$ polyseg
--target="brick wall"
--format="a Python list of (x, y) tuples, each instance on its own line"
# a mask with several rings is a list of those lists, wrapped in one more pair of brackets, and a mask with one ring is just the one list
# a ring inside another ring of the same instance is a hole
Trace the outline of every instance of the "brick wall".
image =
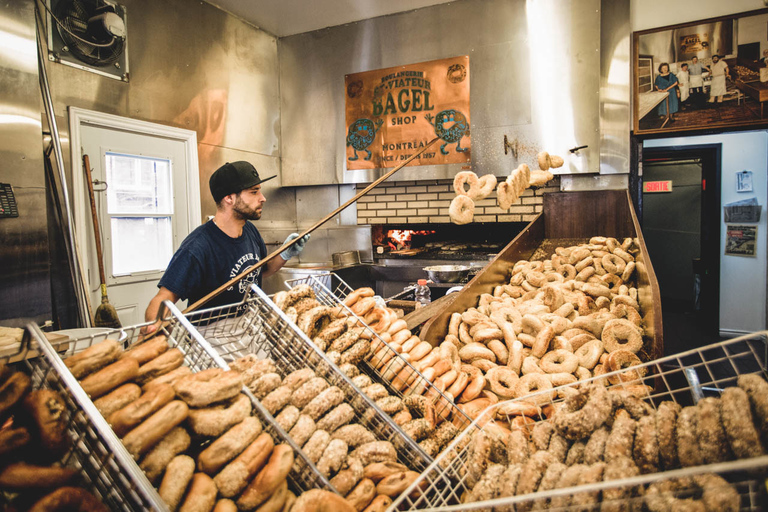
[[(434, 180), (430, 181), (385, 182), (357, 201), (357, 224), (406, 224), (429, 223), (450, 223), (449, 206), (455, 195), (451, 180)], [(559, 180), (557, 176), (546, 188), (527, 189), (519, 201), (507, 211), (500, 209), (497, 204), (495, 191), (486, 199), (475, 202), (474, 222), (530, 222), (542, 209), (543, 193), (559, 192)], [(357, 191), (365, 188), (367, 184), (357, 184)]]

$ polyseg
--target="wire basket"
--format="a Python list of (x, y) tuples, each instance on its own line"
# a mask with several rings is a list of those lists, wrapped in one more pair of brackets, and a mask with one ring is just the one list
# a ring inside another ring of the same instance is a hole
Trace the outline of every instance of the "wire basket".
[[(253, 285), (243, 304), (213, 308), (199, 313), (210, 325), (198, 327), (200, 332), (223, 359), (231, 361), (252, 353), (261, 359), (270, 358), (275, 362), (277, 372), (283, 378), (291, 372), (306, 368), (314, 370), (316, 375), (323, 378), (331, 385), (340, 388), (346, 397), (346, 402), (354, 409), (355, 419), (349, 423), (359, 423), (373, 432), (378, 439), (391, 442), (396, 449), (399, 459), (411, 469), (421, 472), (434, 460), (424, 452), (419, 445), (402, 431), (400, 427), (367, 396), (332, 362), (306, 336), (283, 312), (279, 310), (261, 289)], [(316, 471), (315, 466), (309, 462), (302, 472)], [(197, 319), (195, 312), (187, 314), (188, 320), (194, 323)], [(242, 316), (234, 317), (237, 312), (242, 312)]]
[[(765, 490), (763, 484), (768, 472), (768, 456), (699, 466), (641, 475), (624, 479), (473, 503), (461, 503), (461, 497), (471, 489), (467, 481), (469, 446), (468, 437), (474, 433), (474, 429), (467, 429), (453, 441), (419, 478), (392, 504), (390, 510), (490, 510), (494, 507), (510, 506), (525, 503), (528, 508), (532, 502), (546, 503), (547, 498), (576, 495), (581, 493), (640, 486), (669, 478), (686, 477), (709, 473), (717, 473), (730, 482), (742, 497), (741, 510), (762, 510)], [(768, 330), (685, 352), (564, 386), (554, 389), (577, 388), (586, 383), (595, 382), (605, 383), (612, 388), (620, 388), (630, 384), (622, 382), (620, 377), (643, 368), (648, 372), (641, 380), (648, 390), (644, 398), (654, 409), (663, 401), (671, 400), (683, 406), (693, 405), (706, 396), (717, 396), (726, 387), (735, 386), (738, 375), (757, 373), (767, 376), (768, 346)], [(503, 413), (503, 406), (512, 402), (529, 402), (549, 395), (550, 391), (543, 391), (521, 398), (492, 405), (476, 418), (474, 426), (484, 425), (491, 419), (510, 421), (511, 417)], [(685, 498), (691, 495), (690, 489), (674, 492), (677, 497)], [(548, 399), (538, 402), (544, 406), (562, 401)], [(557, 510), (583, 510), (585, 506), (581, 505)], [(633, 373), (631, 385), (639, 384)], [(641, 506), (643, 497), (633, 499)], [(622, 510), (633, 510), (622, 505)]]
[[(167, 329), (170, 333), (169, 338), (173, 338), (177, 347), (185, 353), (185, 359), (190, 358), (194, 364), (189, 366), (196, 372), (209, 368), (218, 367), (229, 371), (229, 365), (198, 329), (205, 331), (212, 322), (227, 319), (223, 323), (228, 325), (237, 320), (234, 316), (246, 307), (246, 303), (220, 307), (189, 313), (185, 316), (168, 300), (164, 304), (171, 312), (171, 326)], [(241, 391), (249, 397), (257, 414), (263, 425), (264, 431), (268, 433), (276, 440), (287, 443), (294, 450), (294, 466), (288, 476), (289, 481), (294, 489), (302, 491), (313, 489), (333, 489), (327, 478), (322, 475), (301, 449), (277, 422), (274, 417), (261, 403), (245, 385)]]
[[(122, 331), (110, 331), (73, 341), (50, 343), (37, 325), (29, 323), (27, 330), (30, 336), (21, 346), (22, 365), (31, 378), (33, 389), (51, 389), (57, 391), (65, 400), (69, 414), (67, 429), (69, 438), (73, 441), (71, 449), (61, 461), (63, 465), (79, 468), (91, 491), (111, 510), (140, 510), (144, 509), (167, 511), (167, 507), (75, 378), (64, 364), (60, 353), (72, 354)], [(130, 333), (132, 329), (128, 328), (121, 332)], [(40, 352), (38, 357), (32, 351)], [(134, 334), (138, 337), (138, 328)]]
[[(342, 302), (354, 289), (334, 273), (330, 272), (325, 274), (310, 275), (309, 277), (285, 281), (286, 285), (290, 288), (303, 284), (309, 285), (314, 291), (317, 299), (321, 304), (331, 307), (343, 307), (349, 315), (357, 319), (378, 346), (385, 346), (390, 352), (388, 361), (382, 368), (376, 368), (370, 361), (371, 355), (361, 363), (361, 368), (375, 380), (385, 384), (392, 393), (399, 397), (409, 394), (414, 390), (421, 389), (424, 395), (434, 397), (435, 412), (443, 417), (451, 418), (454, 425), (462, 431), (472, 423), (472, 419), (409, 362), (401, 358), (399, 353), (380, 337), (364, 320), (354, 313)], [(405, 381), (410, 382), (408, 390), (404, 393), (393, 386), (391, 380), (386, 375), (398, 375), (399, 371), (392, 371), (394, 367), (409, 368), (408, 375), (403, 377)]]
[[(117, 339), (125, 336), (126, 347), (139, 339), (141, 329), (148, 323), (64, 342), (50, 343), (37, 326), (31, 324), (28, 328), (44, 357), (26, 360), (33, 374), (47, 387), (56, 382), (64, 394), (73, 398), (73, 403), (79, 411), (84, 431), (96, 439), (97, 443), (77, 445), (84, 453), (84, 462), (80, 463), (89, 475), (104, 488), (107, 496), (112, 492), (116, 493), (114, 510), (135, 510), (148, 509), (165, 511), (169, 509), (91, 400), (65, 365), (63, 359), (107, 338)], [(227, 362), (220, 356), (191, 323), (171, 302), (167, 301), (163, 304), (171, 314), (162, 323), (162, 331), (166, 336), (170, 347), (179, 349), (184, 355), (184, 362), (194, 373), (211, 368), (229, 369)], [(331, 488), (327, 479), (320, 474), (300, 449), (250, 391), (244, 386), (242, 392), (249, 397), (253, 405), (253, 414), (258, 417), (264, 428), (276, 441), (287, 443), (294, 451), (296, 469), (290, 472), (287, 479), (293, 488), (301, 491), (316, 488)]]

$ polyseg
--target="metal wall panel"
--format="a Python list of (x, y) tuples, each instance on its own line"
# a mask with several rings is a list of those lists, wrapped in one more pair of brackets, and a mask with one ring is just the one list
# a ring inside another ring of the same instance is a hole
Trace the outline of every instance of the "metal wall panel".
[(631, 96), (630, 81), (630, 56), (631, 32), (629, 20), (630, 0), (601, 0), (600, 99), (600, 174), (629, 173), (630, 120), (631, 116), (630, 101)]
[(0, 103), (0, 182), (13, 184), (19, 212), (18, 218), (0, 218), (0, 324), (21, 327), (30, 321), (41, 322), (50, 319), (52, 310), (48, 255), (48, 241), (45, 181), (41, 134), (41, 106), (36, 50), (33, 0), (6, 2), (0, 13), (0, 89), (2, 96)]
[[(473, 168), (478, 174), (505, 174), (520, 162), (532, 163), (540, 149), (562, 154), (572, 146), (587, 144), (589, 148), (568, 161), (562, 173), (598, 172), (599, 121), (598, 116), (600, 20), (600, 0), (465, 0), (279, 39), (282, 127), (282, 172), (284, 185), (308, 185), (371, 181), (382, 174), (382, 170), (346, 172), (344, 159), (345, 129), (343, 83), (346, 74), (461, 55), (470, 55)], [(398, 173), (398, 180), (451, 178), (462, 166), (458, 165), (408, 167)], [(504, 154), (503, 135), (518, 141), (518, 158)]]
[[(51, 63), (48, 67), (56, 111), (63, 112), (70, 105), (112, 114), (189, 129), (197, 131), (198, 144), (229, 148), (275, 157), (279, 155), (280, 122), (277, 50), (277, 42), (274, 37), (206, 3), (183, 0), (122, 0), (128, 11), (130, 58), (130, 83), (123, 83), (70, 67)], [(208, 186), (201, 189), (204, 196)]]

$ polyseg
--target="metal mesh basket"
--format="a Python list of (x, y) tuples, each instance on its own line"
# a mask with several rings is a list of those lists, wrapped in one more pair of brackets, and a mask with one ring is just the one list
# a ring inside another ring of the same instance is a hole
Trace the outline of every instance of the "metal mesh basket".
[[(534, 502), (560, 496), (573, 496), (583, 492), (600, 492), (605, 490), (641, 486), (670, 478), (687, 477), (711, 473), (719, 474), (734, 486), (741, 496), (741, 510), (762, 510), (765, 489), (763, 483), (768, 473), (768, 456), (751, 458), (642, 475), (625, 479), (474, 503), (461, 503), (461, 497), (471, 489), (467, 481), (469, 436), (474, 433), (474, 429), (467, 429), (451, 443), (425, 472), (393, 503), (391, 510), (419, 510), (428, 509), (455, 510), (490, 509), (503, 505), (507, 506), (525, 503), (526, 510)], [(735, 386), (739, 375), (758, 373), (768, 377), (768, 330), (696, 349), (564, 386), (554, 389), (577, 388), (585, 383), (600, 382), (614, 388), (638, 384), (635, 372), (644, 368), (648, 373), (640, 380), (649, 387), (644, 400), (655, 409), (662, 401), (674, 401), (682, 406), (693, 405), (704, 396), (717, 396), (726, 387)], [(529, 402), (540, 397), (543, 406), (561, 401), (551, 399), (548, 391), (542, 391), (523, 398), (495, 404), (484, 411), (475, 421), (474, 425), (484, 425), (491, 419), (508, 421), (512, 418), (503, 413), (505, 404), (524, 401)], [(682, 489), (673, 493), (675, 497), (684, 498), (693, 494), (691, 490)], [(583, 505), (563, 508), (557, 510), (584, 510)], [(642, 497), (633, 499), (642, 505)], [(632, 509), (622, 506), (623, 511)]]
[[(74, 377), (64, 364), (60, 353), (71, 354), (122, 332), (112, 331), (75, 340), (51, 344), (36, 324), (29, 324), (27, 329), (32, 338), (22, 344), (21, 364), (32, 379), (33, 389), (51, 389), (57, 391), (65, 399), (69, 416), (67, 430), (73, 446), (61, 461), (63, 465), (80, 469), (89, 489), (111, 510), (168, 510), (165, 504)], [(138, 328), (128, 328), (121, 331), (138, 336)], [(40, 352), (37, 358), (31, 351)]]
[[(54, 387), (70, 398), (73, 408), (78, 410), (76, 417), (82, 431), (83, 439), (78, 438), (77, 448), (83, 452), (77, 462), (97, 485), (98, 495), (106, 496), (105, 503), (113, 510), (169, 510), (162, 499), (74, 377), (64, 364), (63, 359), (107, 338), (118, 339), (126, 335), (126, 347), (139, 338), (141, 329), (146, 323), (75, 340), (51, 344), (37, 326), (32, 325), (28, 327), (43, 356), (25, 361), (37, 382), (44, 387)], [(184, 364), (195, 372), (211, 368), (229, 369), (228, 365), (182, 313), (167, 300), (164, 304), (170, 313), (163, 323), (162, 332), (167, 335), (169, 346), (180, 350), (184, 355)], [(244, 387), (242, 392), (249, 397), (253, 405), (253, 412), (262, 423), (264, 430), (278, 442), (287, 443), (294, 450), (296, 470), (291, 471), (287, 479), (293, 488), (300, 491), (316, 488), (331, 488), (326, 478), (319, 474), (300, 449), (248, 389)]]
[[(346, 402), (354, 409), (355, 419), (350, 423), (358, 423), (368, 428), (380, 440), (390, 441), (395, 448), (401, 461), (413, 470), (421, 472), (432, 462), (431, 458), (409, 437), (331, 361), (309, 340), (303, 332), (280, 311), (261, 289), (253, 285), (250, 292), (242, 304), (214, 308), (198, 313), (209, 325), (197, 328), (224, 360), (232, 361), (249, 354), (254, 354), (261, 358), (271, 358), (275, 363), (278, 372), (282, 378), (294, 371), (306, 368), (314, 370), (316, 375), (325, 379), (330, 385), (340, 387), (346, 398)], [(310, 461), (301, 472), (317, 471)], [(193, 323), (197, 322), (197, 313), (187, 314), (187, 319)], [(241, 316), (232, 316), (240, 312)]]
[[(321, 304), (331, 307), (343, 307), (351, 317), (358, 319), (378, 346), (386, 347), (388, 353), (384, 358), (389, 362), (378, 368), (371, 362), (372, 354), (359, 366), (375, 380), (385, 384), (394, 395), (401, 397), (410, 393), (417, 389), (421, 390), (424, 395), (434, 397), (435, 412), (444, 417), (449, 417), (456, 427), (462, 430), (468, 427), (472, 422), (471, 418), (462, 410), (409, 362), (402, 359), (398, 353), (374, 331), (367, 324), (362, 318), (352, 312), (350, 308), (344, 305), (343, 301), (354, 289), (345, 282), (334, 273), (311, 275), (306, 278), (285, 281), (286, 285), (290, 288), (303, 284), (309, 285), (314, 291), (317, 299)], [(407, 391), (403, 392), (393, 385), (393, 376), (398, 376), (409, 383)]]
[[(216, 367), (228, 370), (229, 365), (199, 330), (213, 329), (217, 327), (210, 324), (216, 321), (220, 321), (216, 326), (230, 325), (237, 321), (237, 313), (245, 307), (246, 303), (189, 313), (185, 317), (170, 301), (165, 301), (165, 305), (171, 312), (171, 325), (168, 327), (170, 342), (185, 353), (185, 361), (191, 358), (190, 367), (195, 371)], [(250, 398), (255, 412), (263, 424), (264, 431), (269, 433), (276, 441), (287, 443), (294, 450), (294, 467), (287, 477), (293, 488), (302, 491), (316, 488), (325, 489), (332, 489), (328, 479), (324, 477), (301, 449), (277, 422), (273, 416), (261, 403), (245, 385), (242, 392)]]

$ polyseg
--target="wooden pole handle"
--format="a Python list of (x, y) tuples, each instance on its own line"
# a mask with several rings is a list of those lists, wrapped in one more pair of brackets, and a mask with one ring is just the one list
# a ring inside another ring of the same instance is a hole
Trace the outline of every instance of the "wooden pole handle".
[(436, 137), (429, 142), (421, 149), (406, 160), (379, 178), (335, 210), (327, 215), (301, 234), (296, 238), (284, 244), (261, 260), (227, 282), (186, 308), (182, 313), (187, 313), (195, 310), (222, 292), (263, 266), (288, 248), (299, 242), (304, 236), (311, 233), (342, 211), (372, 190), (377, 186), (418, 157), (440, 138)]
[[(106, 283), (105, 273), (103, 260), (103, 256), (97, 212), (96, 208), (95, 195), (93, 186), (91, 169), (88, 155), (83, 155), (83, 160), (88, 188), (94, 232), (97, 254), (100, 282), (101, 286)], [(102, 286), (102, 293), (104, 289)]]

